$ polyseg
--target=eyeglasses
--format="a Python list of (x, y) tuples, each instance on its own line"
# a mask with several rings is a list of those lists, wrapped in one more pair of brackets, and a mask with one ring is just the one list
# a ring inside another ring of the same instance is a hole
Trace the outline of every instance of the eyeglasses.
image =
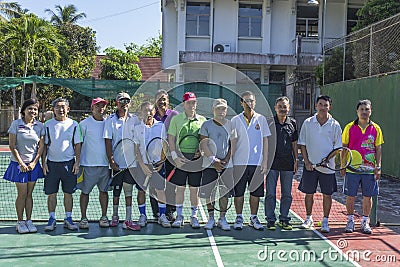
[(131, 100), (126, 98), (122, 99), (121, 98), (118, 102), (124, 105), (125, 104), (129, 104)]

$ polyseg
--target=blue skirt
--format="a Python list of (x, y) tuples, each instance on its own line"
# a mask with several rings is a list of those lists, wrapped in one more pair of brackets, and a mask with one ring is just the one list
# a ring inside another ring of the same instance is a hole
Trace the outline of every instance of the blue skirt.
[(20, 167), (18, 163), (14, 161), (11, 161), (5, 173), (3, 178), (8, 181), (21, 183), (34, 182), (38, 180), (36, 179), (43, 178), (44, 176), (43, 171), (41, 166), (39, 162), (37, 163), (35, 167), (32, 171), (22, 172), (20, 171)]

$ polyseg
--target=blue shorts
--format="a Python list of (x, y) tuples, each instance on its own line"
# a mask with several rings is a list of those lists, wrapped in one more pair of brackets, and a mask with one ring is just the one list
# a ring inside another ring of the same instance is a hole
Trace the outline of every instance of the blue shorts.
[(316, 193), (317, 185), (320, 184), (321, 193), (327, 195), (331, 195), (335, 192), (337, 192), (337, 183), (336, 179), (335, 174), (328, 174), (322, 173), (316, 170), (310, 171), (304, 169), (300, 183), (298, 189), (302, 192), (306, 194), (312, 194)]
[(75, 162), (74, 158), (73, 160), (62, 162), (55, 162), (47, 160), (47, 164), (49, 171), (45, 177), (44, 186), (44, 190), (46, 195), (50, 195), (58, 192), (59, 188), (60, 180), (61, 182), (63, 192), (69, 194), (73, 194), (76, 188), (77, 180), (77, 175), (74, 174), (72, 170)]
[(32, 182), (36, 182), (38, 178), (43, 178), (44, 176), (42, 168), (39, 162), (35, 165), (35, 167), (32, 171), (22, 172), (20, 171), (20, 167), (18, 163), (19, 162), (11, 161), (5, 173), (4, 174), (4, 179), (12, 182), (23, 183)]
[(375, 178), (374, 174), (362, 174), (350, 173), (346, 173), (346, 174), (344, 182), (343, 193), (348, 196), (357, 196), (357, 192), (360, 184), (361, 184), (362, 194), (363, 196), (368, 197), (377, 196), (379, 193), (378, 183), (376, 179)]

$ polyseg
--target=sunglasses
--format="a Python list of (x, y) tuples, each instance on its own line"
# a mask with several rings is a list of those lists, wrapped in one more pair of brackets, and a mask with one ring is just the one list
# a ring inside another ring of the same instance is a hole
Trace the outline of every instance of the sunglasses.
[(121, 99), (120, 98), (119, 103), (124, 104), (129, 104), (131, 100), (129, 99), (123, 98), (125, 99)]

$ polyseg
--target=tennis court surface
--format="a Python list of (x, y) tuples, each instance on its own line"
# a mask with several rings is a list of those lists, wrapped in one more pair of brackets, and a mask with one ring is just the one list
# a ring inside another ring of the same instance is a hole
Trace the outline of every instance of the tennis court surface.
[[(100, 207), (98, 203), (96, 190), (92, 193), (87, 216), (91, 221), (89, 230), (70, 231), (64, 228), (61, 221), (58, 222), (56, 230), (52, 232), (44, 232), (44, 226), (48, 217), (45, 196), (43, 192), (43, 181), (37, 183), (34, 193), (34, 207), (33, 218), (39, 233), (21, 235), (16, 233), (15, 228), (16, 218), (14, 204), (16, 191), (14, 185), (0, 179), (0, 266), (159, 266), (264, 266), (268, 265), (279, 266), (297, 265), (306, 266), (400, 266), (400, 228), (393, 222), (398, 221), (398, 204), (394, 203), (390, 209), (378, 208), (384, 226), (375, 227), (372, 235), (363, 235), (359, 229), (359, 217), (356, 223), (356, 231), (351, 234), (342, 233), (346, 219), (345, 206), (340, 202), (340, 192), (338, 201), (334, 201), (331, 214), (331, 233), (323, 235), (313, 230), (302, 230), (298, 228), (304, 215), (304, 197), (297, 189), (298, 178), (302, 174), (298, 173), (293, 182), (293, 201), (291, 215), (294, 227), (292, 231), (281, 230), (278, 226), (276, 231), (257, 231), (245, 225), (242, 231), (232, 230), (227, 232), (215, 227), (212, 231), (202, 229), (192, 230), (188, 223), (181, 229), (166, 229), (155, 223), (150, 223), (139, 231), (122, 230), (121, 223), (118, 228), (99, 228), (97, 221), (100, 217)], [(316, 194), (313, 217), (316, 222), (322, 218), (322, 197)], [(79, 192), (75, 192), (73, 218), (78, 221), (80, 217), (79, 204)], [(8, 163), (8, 153), (0, 153), (0, 177)], [(63, 219), (62, 199), (58, 198), (57, 219)], [(206, 210), (204, 206), (199, 212), (200, 221), (206, 222)], [(233, 222), (235, 215), (233, 206), (228, 213), (228, 221)], [(247, 222), (249, 217), (248, 205), (245, 205), (244, 217)], [(121, 198), (120, 217), (124, 215), (124, 204)], [(263, 203), (260, 203), (259, 216), (263, 220)], [(185, 209), (184, 214), (186, 219), (190, 218), (190, 209)], [(399, 181), (395, 187), (392, 181), (386, 186), (399, 188)], [(139, 218), (135, 204), (133, 218)], [(390, 197), (399, 198), (396, 190)], [(152, 213), (149, 207), (146, 212)], [(109, 218), (111, 212), (109, 207)]]

